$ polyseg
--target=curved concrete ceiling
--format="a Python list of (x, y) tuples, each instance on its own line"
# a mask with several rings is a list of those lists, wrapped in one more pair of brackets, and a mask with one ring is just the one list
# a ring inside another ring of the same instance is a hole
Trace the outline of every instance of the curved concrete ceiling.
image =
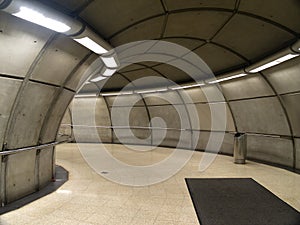
[[(213, 1), (205, 0), (141, 0), (137, 1), (127, 0), (112, 0), (108, 1), (100, 0), (80, 0), (76, 1), (40, 0), (42, 2), (60, 11), (81, 19), (114, 47), (130, 42), (150, 39), (163, 40), (179, 44), (189, 49), (201, 57), (213, 71), (217, 75), (236, 69), (242, 68), (259, 60), (291, 44), (299, 38), (300, 28), (300, 2), (296, 0), (288, 0), (284, 1), (278, 0), (217, 0)], [(137, 63), (121, 70), (108, 81), (102, 89), (104, 91), (121, 89), (125, 85), (141, 77), (152, 75), (166, 77), (177, 83), (187, 82), (191, 79), (183, 72), (168, 65), (150, 62)]]

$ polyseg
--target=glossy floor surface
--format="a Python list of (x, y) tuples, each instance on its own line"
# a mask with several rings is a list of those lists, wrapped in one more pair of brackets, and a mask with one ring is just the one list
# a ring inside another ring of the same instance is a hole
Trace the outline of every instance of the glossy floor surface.
[[(235, 165), (231, 157), (219, 155), (208, 169), (202, 173), (198, 171), (199, 162), (204, 153), (196, 151), (191, 159), (180, 172), (166, 181), (151, 186), (141, 187), (132, 187), (120, 185), (107, 180), (91, 169), (83, 158), (76, 144), (65, 144), (57, 147), (57, 164), (62, 166), (70, 172), (69, 180), (57, 191), (13, 212), (1, 215), (0, 224), (75, 224), (109, 224), (114, 225), (121, 224), (140, 225), (149, 224), (186, 225), (199, 224), (186, 186), (184, 178), (190, 177), (199, 178), (236, 177), (251, 177), (295, 208), (300, 212), (300, 176), (282, 169), (272, 167), (248, 161), (246, 165)], [(152, 151), (132, 151), (121, 145), (107, 145), (85, 144), (93, 151), (98, 151), (105, 146), (113, 156), (127, 163), (138, 165), (148, 165), (159, 161), (167, 157), (174, 149), (158, 148)]]

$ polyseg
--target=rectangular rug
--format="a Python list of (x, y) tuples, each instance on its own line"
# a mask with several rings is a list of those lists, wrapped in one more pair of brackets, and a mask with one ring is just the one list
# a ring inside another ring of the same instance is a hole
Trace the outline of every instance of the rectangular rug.
[(186, 181), (198, 218), (201, 225), (300, 225), (300, 213), (295, 209), (283, 201), (251, 178), (237, 178), (205, 179), (192, 179), (186, 179)]

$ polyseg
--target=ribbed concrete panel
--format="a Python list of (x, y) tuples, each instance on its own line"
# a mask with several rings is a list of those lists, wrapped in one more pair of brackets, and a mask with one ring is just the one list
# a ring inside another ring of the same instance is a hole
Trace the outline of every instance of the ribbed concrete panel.
[(234, 67), (238, 65), (241, 65), (245, 63), (245, 61), (235, 54), (225, 49), (215, 45), (211, 44), (206, 44), (206, 45), (194, 51), (210, 68), (213, 72), (219, 72), (226, 69)]
[[(140, 70), (123, 73), (125, 74), (127, 78), (131, 80), (133, 85), (140, 88), (150, 88), (165, 87), (169, 85), (170, 83), (170, 81), (166, 79), (163, 79), (160, 74), (153, 70), (149, 69), (142, 69), (144, 70)], [(151, 82), (149, 82), (150, 80), (149, 76), (150, 78), (151, 76)], [(148, 77), (148, 79), (145, 79), (145, 77)]]
[(225, 96), (227, 100), (232, 100), (250, 98), (261, 97), (275, 95), (271, 88), (263, 78), (261, 75), (257, 74), (255, 75), (251, 75), (244, 77), (227, 81), (221, 83), (222, 91)]
[(294, 94), (286, 95), (282, 96), (282, 98), (283, 102), (288, 114), (290, 120), (294, 135), (300, 137), (300, 116), (299, 118), (300, 112), (300, 93), (296, 93), (298, 94)]
[(102, 92), (108, 91), (109, 92), (113, 90), (114, 90), (118, 91), (123, 89), (125, 86), (127, 91), (127, 88), (133, 89), (133, 85), (129, 83), (129, 81), (121, 75), (116, 73), (111, 77), (107, 79), (105, 79), (97, 83)]
[[(235, 15), (229, 23), (214, 39), (217, 43), (220, 43), (238, 52), (249, 59), (254, 59), (261, 56), (261, 52), (268, 53), (281, 46), (288, 40), (291, 40), (295, 37), (289, 33), (277, 27), (257, 19), (251, 18), (247, 16), (241, 15)], [(260, 54), (256, 51), (260, 48)]]
[(47, 143), (55, 141), (58, 129), (60, 125), (61, 121), (66, 109), (73, 97), (75, 93), (64, 89), (53, 106), (51, 107), (52, 113), (51, 111), (51, 115), (48, 115), (49, 117), (43, 126), (44, 130), (41, 131), (40, 140), (43, 143)]
[(145, 101), (148, 106), (152, 105), (156, 105), (173, 104), (182, 104), (182, 101), (179, 95), (175, 92), (158, 92), (160, 93), (143, 94)]
[(66, 111), (64, 116), (61, 122), (61, 125), (58, 132), (58, 136), (66, 135), (71, 136), (72, 134), (72, 127), (71, 129), (72, 122), (71, 115), (69, 109), (66, 110), (68, 111)]
[(5, 74), (14, 75), (20, 77), (24, 77), (28, 71), (32, 63), (39, 53), (45, 44), (52, 33), (52, 32), (47, 29), (44, 29), (39, 26), (33, 24), (17, 18), (3, 12), (0, 12), (0, 41), (1, 45), (0, 60), (0, 73)]
[(257, 0), (252, 0), (250, 1), (246, 0), (242, 0), (239, 9), (243, 11), (255, 14), (266, 18), (281, 24), (299, 33), (300, 31), (300, 18), (299, 9), (300, 5), (299, 1), (295, 0), (288, 0), (284, 1), (278, 0), (263, 0), (265, 1)]
[[(223, 105), (226, 103), (215, 103), (213, 104), (203, 104), (187, 105), (191, 120), (192, 120), (192, 128), (196, 130), (203, 130), (208, 131), (212, 130), (217, 131), (235, 131), (234, 123), (232, 117), (231, 113), (229, 109), (226, 105)], [(214, 116), (213, 121), (214, 119), (215, 126), (216, 127), (212, 128), (212, 112), (214, 112)], [(226, 114), (226, 115), (222, 112), (217, 109), (224, 109)], [(194, 119), (198, 117), (199, 122), (198, 124), (196, 119)], [(194, 107), (196, 107), (197, 115), (194, 109)]]
[(206, 42), (203, 41), (194, 39), (184, 38), (165, 38), (161, 41), (166, 41), (174, 43), (186, 48), (190, 50), (193, 50)]
[(203, 103), (207, 102), (206, 96), (205, 95), (200, 87), (195, 87), (197, 88), (193, 88), (178, 90), (178, 91), (181, 95), (185, 103)]
[(282, 94), (291, 92), (300, 91), (300, 75), (299, 77), (300, 69), (300, 57), (298, 57), (293, 59), (286, 62), (264, 71), (263, 72), (271, 83), (275, 89), (279, 94)]
[(232, 14), (227, 12), (207, 11), (189, 11), (191, 12), (186, 12), (171, 14), (169, 15), (165, 33), (164, 37), (180, 36), (195, 37), (204, 39), (208, 39), (212, 38), (214, 34), (218, 31), (225, 22)]
[[(128, 127), (126, 126), (135, 127), (149, 127), (149, 120), (147, 112), (144, 107), (131, 107), (133, 108), (125, 107), (113, 107), (111, 111), (112, 124), (114, 127), (123, 126)], [(137, 129), (131, 128), (133, 129), (114, 129), (114, 142), (120, 143), (145, 144), (150, 144), (151, 137), (147, 140), (150, 135), (151, 131), (143, 129)]]
[(91, 83), (84, 85), (80, 91), (80, 93), (93, 93), (93, 94), (97, 93), (97, 94), (99, 93), (99, 89), (97, 85), (94, 83)]
[(0, 77), (0, 106), (1, 104), (0, 111), (0, 145), (2, 150), (4, 135), (9, 117), (14, 101), (22, 81), (18, 80)]
[(291, 167), (293, 166), (293, 148), (292, 141), (287, 139), (274, 138), (270, 137), (256, 136), (248, 136), (247, 139), (247, 157), (255, 159), (278, 164)]
[[(150, 40), (155, 39), (160, 37), (163, 26), (164, 16), (160, 16), (149, 20), (147, 20), (127, 29), (119, 34), (113, 37), (110, 41), (111, 44), (116, 47), (120, 45), (135, 41), (146, 40)], [(104, 21), (108, 21), (106, 18)], [(148, 28), (151, 27), (151, 29)]]
[(238, 131), (243, 132), (250, 132), (267, 134), (290, 135), (289, 127), (283, 110), (277, 98), (275, 97), (271, 97), (269, 98), (265, 98), (248, 100), (231, 102), (229, 103), (232, 109), (233, 115), (234, 115)]
[(137, 64), (131, 64), (125, 67), (120, 70), (121, 73), (133, 70), (136, 70), (146, 68), (144, 66)]
[[(200, 150), (211, 151), (215, 152), (219, 150), (220, 153), (229, 154), (233, 154), (233, 143), (234, 145), (233, 135), (228, 133), (214, 133), (202, 131), (193, 131), (193, 137), (194, 143), (197, 137), (198, 139), (198, 143), (197, 141), (196, 149)], [(221, 142), (221, 146), (220, 149), (212, 149), (207, 146), (210, 138), (211, 138), (211, 142)]]
[[(173, 147), (190, 149), (191, 147), (191, 131), (185, 131), (169, 130), (165, 133), (164, 131), (160, 130), (154, 130), (153, 133), (153, 145), (158, 146)], [(163, 139), (161, 138), (164, 137)]]
[(105, 101), (103, 97), (98, 97), (96, 103), (96, 116), (95, 120), (97, 125), (100, 126), (110, 126), (111, 124), (110, 117), (109, 113), (110, 113), (108, 109)]
[(19, 198), (31, 193), (35, 191), (35, 167), (36, 151), (31, 151), (29, 152), (25, 152), (9, 156), (7, 164), (6, 182), (5, 184), (7, 201), (9, 203)]
[(7, 140), (7, 148), (12, 149), (27, 146), (32, 146), (37, 144), (40, 132), (47, 112), (51, 106), (55, 91), (57, 90), (57, 88), (37, 83), (29, 82), (25, 88), (23, 94), (20, 99), (16, 111), (15, 118), (12, 122), (8, 135)]
[(207, 0), (200, 0), (202, 1), (196, 0), (184, 0), (186, 1), (178, 0), (164, 0), (168, 9), (171, 10), (183, 9), (188, 8), (209, 8), (213, 7), (220, 8), (234, 9), (235, 5), (235, 0), (213, 0), (215, 1)]
[(294, 141), (295, 139), (296, 151), (296, 168), (299, 169), (300, 169), (300, 138), (295, 138)]
[(81, 60), (89, 51), (89, 50), (76, 42), (70, 38), (64, 35), (60, 35), (59, 37), (55, 39), (47, 49), (43, 56), (38, 63), (35, 68), (31, 76), (31, 80), (32, 79), (49, 83), (59, 85), (63, 84), (67, 77)]
[(132, 126), (148, 127), (149, 125), (149, 121), (147, 113), (145, 107), (131, 107), (133, 108), (127, 107), (113, 107), (113, 110), (111, 110), (111, 114), (112, 122), (113, 126), (127, 126), (129, 120), (129, 125)]
[(95, 54), (93, 54), (86, 60), (74, 74), (71, 79), (70, 79), (66, 85), (67, 88), (74, 90), (78, 90), (78, 89), (86, 80), (89, 77), (90, 73), (88, 72), (91, 64), (99, 57)]
[(191, 129), (190, 124), (188, 118), (188, 113), (183, 105), (171, 106), (173, 105), (166, 105), (162, 106), (148, 106), (150, 114), (152, 121), (154, 118), (154, 124), (151, 125), (154, 127), (170, 128), (181, 129)]
[(93, 127), (81, 126), (82, 127), (78, 127), (74, 128), (75, 140), (76, 142), (81, 143), (100, 143), (101, 141), (101, 140), (98, 133), (97, 128)]
[(178, 84), (188, 82), (191, 78), (190, 76), (183, 71), (177, 68), (167, 64), (159, 64), (161, 65), (154, 66), (154, 69), (159, 71), (165, 77), (173, 81)]
[[(130, 24), (133, 24), (139, 21), (152, 16), (163, 13), (163, 8), (159, 1), (155, 1), (141, 0), (137, 1), (133, 4), (132, 0), (121, 0), (123, 1), (115, 0), (110, 0), (109, 2), (95, 1), (86, 8), (80, 15), (91, 25), (98, 30), (102, 30), (102, 35), (106, 38)], [(118, 12), (117, 15), (118, 19), (116, 21), (116, 14), (111, 12)], [(103, 9), (103, 4), (105, 4), (105, 9)]]
[(53, 164), (52, 157), (54, 149), (52, 147), (50, 148), (42, 149), (39, 155), (39, 170), (38, 174), (39, 178), (39, 187), (41, 188), (45, 186), (51, 181), (52, 177), (52, 172)]
[(134, 94), (132, 95), (116, 96), (106, 97), (106, 99), (108, 103), (109, 106), (129, 106), (133, 105), (136, 106), (144, 106), (144, 104), (140, 95), (136, 95)]
[(110, 128), (97, 128), (98, 136), (100, 138), (100, 142), (103, 143), (111, 143), (112, 141), (112, 132)]

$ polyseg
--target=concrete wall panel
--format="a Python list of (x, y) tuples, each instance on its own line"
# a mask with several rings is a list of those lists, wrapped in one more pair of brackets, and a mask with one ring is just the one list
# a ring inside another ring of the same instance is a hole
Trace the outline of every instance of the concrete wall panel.
[[(153, 133), (153, 145), (170, 147), (185, 148), (189, 149), (192, 145), (191, 140), (191, 131), (185, 131), (171, 130), (165, 131), (167, 132), (160, 130), (154, 130)], [(164, 137), (163, 141), (162, 138), (162, 137)], [(165, 137), (164, 135), (165, 133)]]
[(76, 90), (82, 85), (91, 74), (93, 71), (89, 66), (99, 57), (95, 54), (93, 54), (86, 60), (74, 74), (71, 79), (67, 82), (66, 87), (75, 91)]
[(39, 179), (39, 188), (41, 188), (45, 186), (51, 181), (53, 172), (52, 170), (54, 161), (53, 163), (52, 158), (54, 149), (52, 147), (50, 148), (42, 149), (39, 156), (39, 169), (38, 173)]
[(271, 97), (269, 98), (264, 98), (239, 101), (230, 102), (230, 106), (231, 106), (238, 130), (241, 132), (248, 132), (268, 134), (290, 135), (290, 130), (283, 110), (277, 98), (275, 97)]
[(294, 136), (300, 137), (300, 103), (300, 93), (298, 93), (296, 94), (286, 95), (282, 96), (283, 102), (288, 114), (291, 124)]
[(291, 140), (285, 139), (268, 137), (260, 136), (253, 136), (248, 135), (247, 138), (247, 157), (253, 158), (254, 159), (261, 160), (282, 165), (292, 167), (293, 165), (293, 145)]
[(251, 98), (267, 96), (273, 95), (275, 94), (267, 83), (262, 77), (261, 75), (257, 74), (255, 75), (250, 75), (239, 79), (235, 79), (221, 83), (222, 90), (227, 100), (234, 100), (238, 99)]
[[(195, 142), (197, 139), (198, 137), (198, 143), (197, 141), (196, 149), (200, 150), (211, 151), (215, 152), (219, 150), (220, 153), (229, 154), (233, 154), (233, 134), (227, 133), (222, 133), (216, 132), (218, 133), (213, 133), (214, 135), (213, 134), (212, 136), (212, 132), (198, 131), (193, 131), (193, 141)], [(212, 138), (211, 141), (216, 142), (216, 141), (220, 141), (221, 142), (221, 146), (220, 149), (213, 149), (206, 145), (208, 145), (209, 138)], [(223, 137), (223, 141), (222, 139)]]
[(52, 111), (50, 115), (48, 115), (49, 117), (47, 121), (45, 121), (44, 128), (40, 136), (40, 139), (42, 143), (47, 143), (55, 141), (56, 137), (56, 133), (60, 125), (61, 121), (61, 119), (63, 116), (67, 107), (72, 99), (75, 93), (72, 92), (65, 89), (63, 91), (55, 103), (51, 108)]
[(10, 127), (7, 140), (7, 148), (11, 149), (28, 146), (32, 146), (37, 144), (40, 132), (46, 115), (54, 96), (55, 92), (57, 88), (37, 83), (29, 82), (25, 88), (23, 94), (20, 99), (16, 111), (15, 117)]
[[(148, 107), (149, 109), (150, 114), (152, 121), (154, 118), (154, 123), (156, 124), (152, 124), (152, 126), (157, 127), (162, 127), (180, 129), (189, 129), (191, 128), (190, 123), (188, 119), (188, 114), (184, 106), (182, 105), (173, 106), (171, 105), (165, 105), (161, 106), (152, 106)], [(155, 119), (156, 117), (161, 118), (158, 120)]]
[(47, 49), (42, 58), (40, 59), (31, 76), (31, 79), (45, 82), (58, 85), (62, 85), (65, 80), (75, 67), (81, 60), (83, 58), (87, 55), (89, 51), (85, 48), (73, 40), (68, 37), (64, 35), (59, 35), (51, 44)]
[(291, 92), (300, 91), (300, 75), (299, 77), (300, 69), (300, 57), (298, 57), (293, 59), (269, 69), (263, 72), (271, 83), (277, 92), (277, 93), (282, 94)]
[[(144, 104), (142, 100), (141, 102), (142, 97), (139, 95), (137, 95), (133, 94), (133, 95), (115, 96), (110, 97), (106, 97), (106, 99), (108, 103), (109, 106), (140, 106), (144, 106)], [(118, 99), (117, 100), (117, 101), (114, 100)]]
[(0, 41), (1, 45), (0, 60), (0, 73), (12, 75), (20, 77), (25, 77), (25, 76), (34, 60), (37, 56), (45, 44), (52, 33), (50, 30), (42, 28), (33, 24), (20, 19), (16, 19), (16, 18), (4, 12), (0, 12)]
[(6, 184), (5, 183), (7, 201), (8, 203), (35, 191), (35, 167), (36, 151), (31, 151), (29, 152), (25, 152), (9, 156), (7, 163)]
[(7, 124), (13, 104), (17, 94), (19, 88), (21, 84), (21, 81), (19, 80), (4, 78), (0, 77), (0, 128), (0, 147), (2, 150), (3, 141)]
[(295, 138), (294, 141), (295, 139), (296, 153), (296, 167), (299, 171), (300, 169), (300, 138)]
[[(213, 103), (211, 104), (203, 104), (187, 105), (191, 120), (192, 120), (192, 128), (195, 130), (203, 130), (208, 131), (212, 130), (212, 117), (211, 119), (213, 110), (214, 112), (214, 123), (216, 124), (214, 128), (215, 131), (235, 131), (235, 129), (233, 119), (231, 113), (229, 109), (225, 104), (225, 107), (224, 104), (226, 103)], [(223, 105), (225, 108), (226, 115), (221, 111), (217, 110), (220, 108), (223, 109)], [(195, 112), (194, 107), (196, 107), (197, 113), (195, 116)], [(198, 124), (196, 119), (194, 119), (198, 117), (199, 122)], [(223, 125), (226, 123), (226, 126)]]
[(182, 104), (182, 101), (179, 95), (175, 92), (158, 92), (160, 93), (143, 94), (143, 98), (144, 98), (146, 103), (148, 106), (155, 105), (173, 104)]

